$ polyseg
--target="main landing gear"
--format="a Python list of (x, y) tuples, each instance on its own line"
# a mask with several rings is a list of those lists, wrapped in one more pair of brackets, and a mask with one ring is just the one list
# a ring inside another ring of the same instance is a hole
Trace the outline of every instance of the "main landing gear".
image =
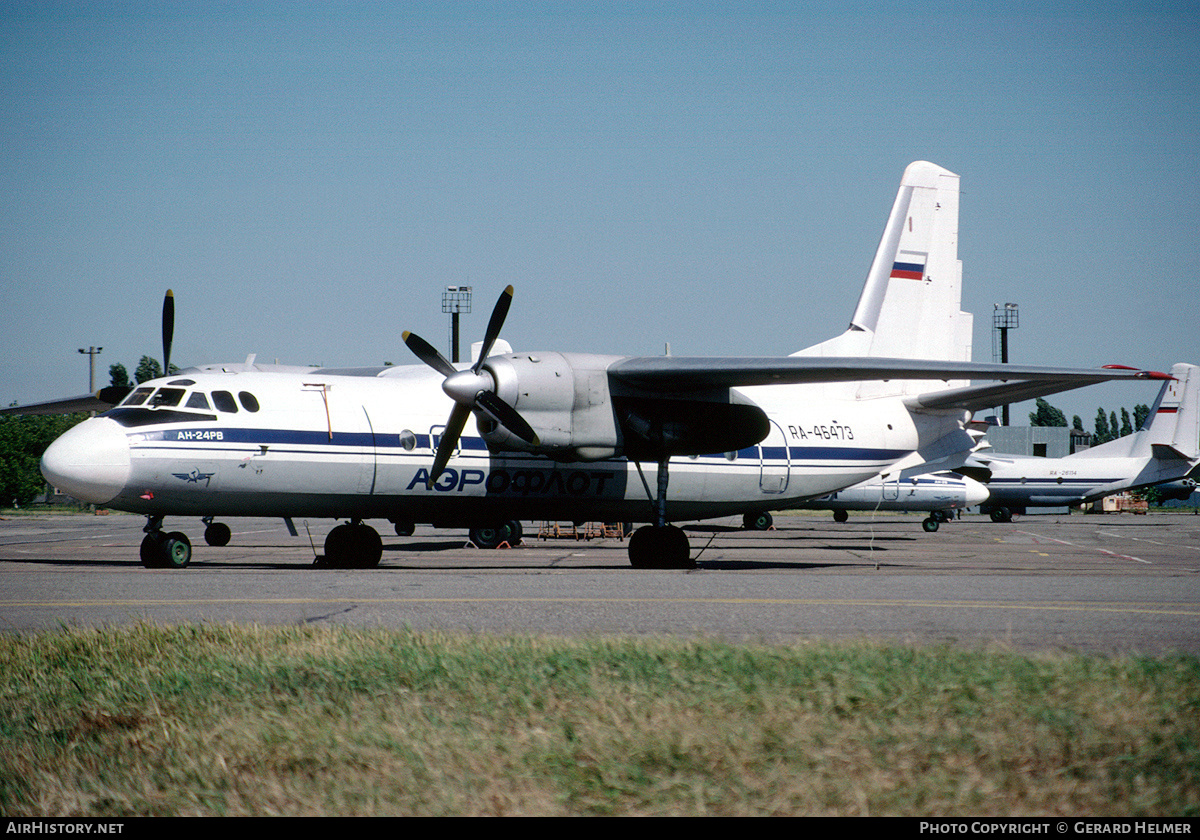
[(494, 526), (478, 527), (469, 529), (469, 540), (477, 547), (483, 549), (497, 549), (504, 545), (515, 546), (520, 543), (523, 535), (523, 527), (519, 520), (510, 520)]
[(773, 517), (771, 513), (766, 511), (750, 513), (743, 514), (743, 530), (752, 530), (765, 531), (770, 530), (773, 526)]
[(655, 510), (655, 524), (641, 527), (631, 536), (628, 547), (630, 562), (634, 568), (647, 569), (694, 569), (696, 564), (690, 556), (690, 545), (686, 535), (680, 528), (666, 523), (666, 495), (668, 483), (668, 471), (667, 458), (659, 461), (657, 494), (654, 500)]
[(336, 525), (327, 535), (324, 545), (324, 555), (317, 558), (314, 565), (331, 568), (371, 568), (379, 565), (382, 555), (382, 541), (378, 532), (372, 527), (358, 520)]
[[(950, 516), (943, 511), (935, 511), (922, 521), (922, 526), (925, 531), (930, 533), (938, 531), (941, 522), (950, 521)], [(833, 519), (839, 523), (844, 523), (848, 521), (849, 515), (846, 510), (839, 509), (833, 511)]]

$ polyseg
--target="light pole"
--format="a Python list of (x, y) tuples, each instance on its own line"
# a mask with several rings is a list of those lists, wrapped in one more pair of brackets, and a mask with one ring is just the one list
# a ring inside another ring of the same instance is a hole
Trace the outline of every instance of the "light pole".
[(459, 359), (459, 313), (471, 313), (471, 286), (448, 286), (442, 295), (442, 312), (451, 314), (451, 361), (457, 363)]
[(103, 347), (89, 347), (87, 350), (80, 348), (78, 352), (89, 356), (89, 393), (95, 393), (94, 376), (94, 358), (102, 352)]
[[(1008, 364), (1008, 331), (1019, 326), (1018, 304), (1013, 303), (1005, 303), (1002, 308), (998, 303), (994, 305), (993, 326), (993, 360)], [(1005, 403), (1002, 407), (1002, 421), (1004, 426), (1009, 426), (1009, 405)]]

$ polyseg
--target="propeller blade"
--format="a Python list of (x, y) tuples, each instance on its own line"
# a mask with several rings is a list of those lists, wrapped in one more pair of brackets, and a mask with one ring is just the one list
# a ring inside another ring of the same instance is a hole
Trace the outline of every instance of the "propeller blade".
[(513, 294), (513, 286), (509, 284), (500, 296), (494, 308), (485, 332), (485, 336), (476, 362), (472, 369), (478, 372), (489, 353), (503, 325), (512, 302)]
[(164, 298), (162, 316), (163, 362), (163, 375), (170, 375), (170, 357), (173, 338), (175, 309), (174, 304), (173, 290), (168, 289)]
[(476, 405), (489, 414), (499, 423), (521, 439), (535, 446), (539, 444), (539, 439), (536, 433), (532, 428), (516, 410), (492, 391), (480, 391), (475, 398)]
[(457, 372), (455, 367), (439, 351), (426, 341), (413, 333), (406, 331), (402, 334), (403, 341), (418, 358), (443, 375), (447, 377)]
[(456, 403), (449, 418), (440, 438), (433, 465), (429, 474), (428, 487), (432, 487), (448, 463), (456, 448), (463, 429), (471, 413), (470, 407)]

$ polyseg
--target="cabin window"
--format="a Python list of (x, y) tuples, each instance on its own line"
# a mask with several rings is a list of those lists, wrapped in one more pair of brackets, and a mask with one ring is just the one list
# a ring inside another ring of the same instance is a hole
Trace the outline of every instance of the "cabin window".
[(210, 409), (209, 403), (204, 393), (197, 391), (190, 395), (186, 404), (187, 408), (206, 410)]
[(181, 388), (159, 388), (150, 401), (150, 405), (157, 407), (170, 407), (177, 406), (182, 400), (185, 390)]
[(134, 406), (143, 404), (154, 390), (153, 388), (138, 388), (129, 395), (122, 404), (126, 406)]
[(252, 413), (259, 411), (260, 407), (258, 402), (254, 395), (247, 391), (243, 391), (238, 394), (243, 408), (247, 411)]
[(238, 412), (238, 406), (232, 394), (227, 391), (214, 391), (211, 396), (213, 404), (217, 409), (223, 412), (234, 413)]

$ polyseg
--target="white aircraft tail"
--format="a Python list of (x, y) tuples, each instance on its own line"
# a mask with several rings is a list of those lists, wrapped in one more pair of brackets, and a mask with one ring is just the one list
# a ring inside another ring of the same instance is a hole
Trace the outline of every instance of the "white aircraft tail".
[(1166, 461), (1200, 461), (1200, 367), (1188, 364), (1176, 364), (1171, 369), (1172, 380), (1165, 381), (1143, 425), (1137, 432), (1079, 453), (1080, 457), (1151, 457)]
[[(848, 330), (839, 336), (794, 354), (798, 356), (865, 356), (960, 361), (971, 361), (973, 316), (961, 310), (961, 264), (958, 257), (959, 176), (931, 163), (920, 161), (908, 165)], [(932, 382), (857, 382), (852, 387), (859, 397), (910, 395), (938, 389)], [(945, 388), (964, 386), (966, 382), (938, 383)]]

